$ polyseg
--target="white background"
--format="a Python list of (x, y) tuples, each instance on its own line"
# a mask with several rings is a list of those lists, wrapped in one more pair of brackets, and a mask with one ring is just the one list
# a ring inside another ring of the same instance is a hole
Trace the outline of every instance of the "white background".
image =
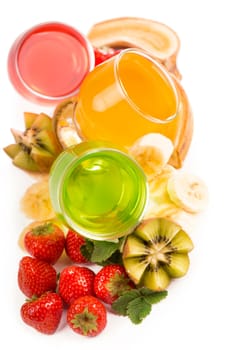
[[(243, 42), (242, 38), (243, 28), (241, 1), (207, 0), (202, 1), (176, 0), (120, 1), (43, 0), (39, 1), (9, 0), (1, 5), (0, 16), (0, 98), (1, 102), (0, 153), (0, 210), (1, 215), (0, 266), (0, 325), (1, 343), (10, 348), (15, 344), (21, 349), (64, 349), (73, 347), (88, 350), (102, 348), (107, 349), (131, 349), (135, 346), (143, 350), (153, 347), (169, 350), (179, 349), (192, 350), (229, 348), (236, 350), (243, 348), (242, 329), (243, 301), (243, 249), (242, 245), (243, 193), (242, 188), (243, 176), (241, 163), (243, 158), (242, 117)], [(191, 254), (191, 267), (188, 275), (171, 286), (167, 299), (153, 307), (153, 311), (141, 325), (133, 326), (129, 320), (109, 314), (107, 327), (101, 335), (95, 338), (85, 338), (74, 333), (65, 326), (61, 326), (57, 333), (51, 336), (43, 335), (22, 323), (19, 313), (20, 306), (24, 301), (24, 296), (18, 291), (16, 279), (19, 258), (23, 255), (17, 244), (19, 234), (28, 221), (19, 209), (19, 201), (32, 179), (19, 170), (13, 167), (10, 160), (1, 149), (12, 141), (10, 126), (23, 130), (23, 111), (52, 112), (52, 109), (34, 105), (22, 99), (14, 90), (7, 77), (6, 63), (8, 51), (13, 41), (21, 32), (38, 23), (49, 21), (63, 21), (86, 33), (93, 23), (106, 19), (120, 16), (133, 16), (150, 18), (167, 24), (177, 32), (181, 41), (181, 48), (178, 59), (178, 66), (183, 75), (182, 83), (190, 99), (194, 115), (195, 128), (193, 140), (185, 167), (202, 177), (208, 185), (210, 193), (210, 203), (207, 210), (201, 217), (192, 238), (196, 247)]]

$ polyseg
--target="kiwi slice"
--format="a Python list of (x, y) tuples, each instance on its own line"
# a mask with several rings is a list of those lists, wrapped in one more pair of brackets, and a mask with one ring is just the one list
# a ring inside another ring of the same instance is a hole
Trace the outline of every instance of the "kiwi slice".
[(24, 170), (31, 172), (35, 172), (48, 173), (54, 161), (61, 151), (63, 150), (54, 132), (51, 117), (43, 113), (37, 114), (28, 112), (24, 112), (25, 131), (23, 132), (13, 129), (11, 131), (15, 141), (16, 142), (5, 147), (4, 150), (9, 157), (12, 158), (14, 165)]
[(181, 229), (181, 227), (163, 218), (151, 218), (142, 222), (133, 233), (127, 236), (123, 250), (123, 260), (124, 266), (130, 278), (136, 285), (143, 286), (155, 291), (160, 291), (166, 289), (172, 279), (184, 276), (188, 271), (190, 263), (188, 254), (193, 248), (193, 242), (186, 232)]

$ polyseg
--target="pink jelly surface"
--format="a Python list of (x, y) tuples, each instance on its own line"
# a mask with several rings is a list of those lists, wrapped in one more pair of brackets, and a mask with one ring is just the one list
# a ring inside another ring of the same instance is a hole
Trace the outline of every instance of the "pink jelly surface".
[(47, 31), (32, 34), (23, 42), (20, 48), (17, 60), (18, 64), (19, 74), (24, 83), (31, 89), (40, 94), (55, 97), (69, 94), (78, 88), (83, 78), (89, 70), (90, 63), (86, 47), (78, 40), (67, 33), (54, 31)]

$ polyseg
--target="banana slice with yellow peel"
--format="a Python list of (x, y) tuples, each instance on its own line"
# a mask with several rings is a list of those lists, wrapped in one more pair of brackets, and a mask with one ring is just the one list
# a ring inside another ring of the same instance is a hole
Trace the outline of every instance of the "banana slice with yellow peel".
[(208, 201), (208, 190), (206, 185), (202, 179), (195, 175), (182, 171), (177, 171), (168, 179), (167, 188), (168, 193), (171, 200), (178, 206), (182, 208), (186, 211), (190, 213), (196, 213), (200, 212), (206, 208)]
[(129, 47), (142, 49), (146, 51), (154, 58), (160, 62), (171, 72), (178, 78), (180, 79), (181, 75), (177, 68), (176, 63), (177, 54), (178, 54), (180, 46), (180, 41), (178, 35), (168, 26), (162, 23), (149, 19), (134, 17), (119, 17), (96, 23), (90, 30), (87, 35), (89, 39), (94, 47), (104, 47), (104, 46), (116, 48), (118, 47), (129, 48)]
[(31, 185), (26, 191), (21, 199), (20, 203), (20, 207), (24, 214), (31, 219), (39, 221), (52, 219), (55, 217), (55, 213), (52, 207), (49, 192), (49, 188), (48, 177), (44, 177)]
[(176, 168), (181, 168), (190, 148), (191, 143), (193, 135), (193, 126), (194, 122), (193, 115), (189, 100), (187, 95), (181, 83), (176, 78), (172, 76), (178, 93), (180, 103), (179, 106), (178, 113), (176, 118), (166, 125), (166, 136), (172, 139), (174, 146), (174, 151), (168, 163)]
[(143, 169), (149, 181), (150, 180), (157, 175), (161, 173), (164, 167), (167, 163), (174, 149), (172, 142), (170, 139), (158, 133), (150, 133), (143, 136), (136, 141), (129, 150), (129, 154), (136, 160)]

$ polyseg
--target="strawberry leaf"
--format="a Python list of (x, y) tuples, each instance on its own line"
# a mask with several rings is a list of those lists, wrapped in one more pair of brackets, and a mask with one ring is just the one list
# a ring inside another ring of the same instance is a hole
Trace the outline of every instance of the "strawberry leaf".
[(33, 234), (36, 236), (47, 235), (53, 233), (55, 228), (54, 227), (53, 223), (52, 222), (49, 222), (42, 224), (33, 228), (32, 229)]

